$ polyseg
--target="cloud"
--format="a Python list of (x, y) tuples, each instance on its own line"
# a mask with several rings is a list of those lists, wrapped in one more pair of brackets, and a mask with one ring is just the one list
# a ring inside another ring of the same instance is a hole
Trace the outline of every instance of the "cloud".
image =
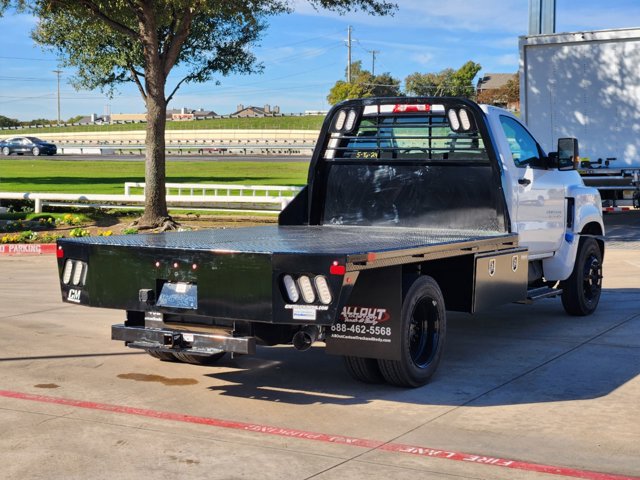
[(368, 15), (362, 12), (351, 13), (344, 16), (325, 10), (315, 10), (306, 0), (293, 0), (296, 14), (327, 17), (349, 22), (378, 26), (391, 26), (433, 30), (460, 30), (473, 32), (494, 31), (525, 33), (528, 25), (528, 10), (527, 3), (522, 0), (484, 0), (480, 2), (471, 2), (467, 0), (403, 0), (397, 2), (399, 7), (393, 17), (379, 17)]
[(423, 53), (419, 54), (415, 54), (410, 56), (410, 59), (414, 62), (420, 65), (430, 65), (434, 59), (434, 55), (429, 53)]

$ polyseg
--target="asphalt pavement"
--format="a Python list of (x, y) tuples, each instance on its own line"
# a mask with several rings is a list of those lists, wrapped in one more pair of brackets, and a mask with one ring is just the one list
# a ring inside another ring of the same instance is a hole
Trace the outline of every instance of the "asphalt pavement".
[(549, 299), (530, 306), (508, 305), (478, 315), (450, 314), (447, 350), (439, 371), (430, 384), (416, 390), (356, 383), (346, 373), (339, 358), (325, 355), (320, 345), (304, 353), (288, 347), (260, 348), (256, 356), (224, 359), (212, 367), (162, 362), (110, 340), (110, 325), (123, 321), (123, 312), (76, 306), (61, 302), (54, 256), (0, 257), (0, 456), (3, 479), (134, 479), (143, 478), (270, 479), (542, 479), (575, 478), (609, 480), (640, 478), (640, 266), (640, 214), (607, 216), (608, 229), (615, 234), (606, 255), (604, 290), (599, 308), (592, 317), (566, 317), (558, 299)]

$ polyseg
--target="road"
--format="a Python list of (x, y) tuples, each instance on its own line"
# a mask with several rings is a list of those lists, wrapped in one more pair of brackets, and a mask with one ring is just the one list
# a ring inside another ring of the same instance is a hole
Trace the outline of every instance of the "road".
[(587, 478), (605, 480), (640, 477), (640, 258), (638, 216), (611, 216), (606, 219), (615, 237), (605, 257), (605, 288), (598, 311), (587, 318), (566, 317), (557, 298), (530, 306), (508, 305), (476, 316), (450, 314), (448, 343), (442, 366), (430, 385), (410, 390), (355, 383), (343, 370), (340, 359), (325, 355), (319, 347), (300, 353), (288, 347), (259, 349), (255, 357), (224, 358), (217, 366), (207, 367), (161, 362), (110, 340), (110, 325), (122, 321), (122, 312), (81, 307), (61, 303), (54, 257), (0, 257), (0, 353), (0, 458), (5, 479), (132, 478), (283, 479), (509, 479)]
[[(215, 155), (211, 154), (199, 155), (180, 155), (170, 154), (165, 158), (169, 161), (198, 161), (227, 162), (231, 161), (246, 162), (304, 162), (308, 163), (310, 160), (310, 156), (302, 155), (243, 155), (221, 154)], [(96, 155), (66, 155), (44, 156), (37, 157), (12, 155), (7, 157), (0, 154), (0, 159), (14, 159), (58, 161), (112, 161), (135, 162), (141, 162), (145, 159), (144, 155), (118, 155), (114, 154)]]

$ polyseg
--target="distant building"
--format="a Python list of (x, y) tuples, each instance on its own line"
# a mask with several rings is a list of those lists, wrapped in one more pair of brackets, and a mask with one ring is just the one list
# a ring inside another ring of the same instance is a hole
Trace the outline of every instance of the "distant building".
[(113, 113), (111, 116), (111, 121), (114, 122), (142, 121), (146, 121), (146, 113), (139, 114), (131, 113)]
[(173, 109), (167, 110), (167, 120), (194, 120), (209, 117), (217, 116), (216, 112), (212, 111), (206, 111), (201, 108), (196, 110), (192, 110), (185, 107), (179, 109)]
[(103, 115), (101, 116), (96, 114), (92, 114), (89, 116), (84, 116), (79, 118), (75, 123), (87, 124), (91, 123), (92, 124), (99, 124), (97, 125), (108, 123), (110, 122), (110, 115)]
[(268, 103), (263, 107), (247, 106), (246, 108), (243, 104), (239, 104), (236, 111), (229, 116), (236, 117), (253, 117), (268, 116), (272, 116), (280, 114), (280, 106), (273, 106), (273, 109)]
[(509, 73), (487, 73), (478, 80), (476, 87), (477, 100), (481, 103), (486, 103), (516, 111), (520, 111), (520, 103), (519, 98), (509, 97), (507, 90), (507, 84), (512, 80), (518, 78), (517, 74)]

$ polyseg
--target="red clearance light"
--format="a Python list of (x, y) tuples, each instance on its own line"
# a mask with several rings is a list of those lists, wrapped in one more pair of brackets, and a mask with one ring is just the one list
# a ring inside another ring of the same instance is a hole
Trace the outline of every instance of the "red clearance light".
[(432, 109), (430, 104), (398, 104), (394, 106), (393, 113), (401, 113), (422, 112), (428, 112)]
[(62, 247), (60, 246), (58, 246), (56, 252), (56, 257), (59, 258), (64, 258), (64, 252)]
[(344, 275), (346, 272), (346, 266), (342, 265), (341, 265), (336, 261), (334, 261), (330, 267), (330, 271), (329, 269), (330, 274), (335, 275)]

